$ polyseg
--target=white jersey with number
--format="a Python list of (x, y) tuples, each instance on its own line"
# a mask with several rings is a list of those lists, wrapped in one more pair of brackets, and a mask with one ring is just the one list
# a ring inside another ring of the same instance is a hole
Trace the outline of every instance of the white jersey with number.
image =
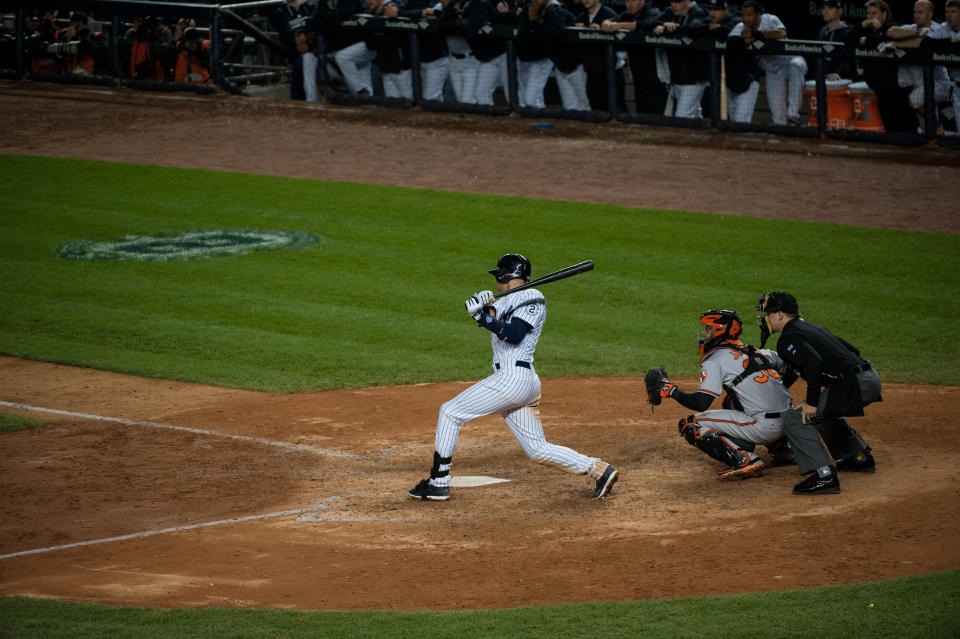
[[(733, 389), (743, 408), (743, 412), (752, 416), (772, 412), (780, 412), (790, 407), (791, 395), (782, 382), (778, 370), (782, 369), (783, 363), (775, 351), (764, 349), (756, 350), (770, 361), (770, 368), (748, 375), (741, 380)], [(731, 385), (734, 380), (744, 372), (749, 360), (746, 354), (736, 349), (728, 347), (719, 347), (702, 360), (699, 390), (716, 397), (720, 396), (725, 388)]]
[(542, 293), (535, 289), (529, 289), (499, 298), (493, 305), (496, 319), (508, 323), (514, 318), (520, 319), (531, 327), (520, 343), (512, 345), (491, 333), (491, 339), (493, 354), (493, 363), (495, 370), (498, 363), (501, 367), (512, 366), (518, 361), (533, 363), (535, 350), (546, 319), (546, 303)]

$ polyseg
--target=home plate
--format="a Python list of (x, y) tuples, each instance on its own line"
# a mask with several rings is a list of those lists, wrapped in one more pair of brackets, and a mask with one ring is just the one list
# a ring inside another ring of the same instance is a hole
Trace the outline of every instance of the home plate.
[(499, 483), (509, 482), (511, 480), (486, 476), (455, 476), (451, 478), (451, 486), (460, 488), (467, 487), (475, 487)]

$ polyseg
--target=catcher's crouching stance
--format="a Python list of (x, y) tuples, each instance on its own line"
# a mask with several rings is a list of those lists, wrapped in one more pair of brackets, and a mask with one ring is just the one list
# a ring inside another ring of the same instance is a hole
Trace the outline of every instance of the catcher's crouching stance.
[[(698, 412), (680, 420), (677, 430), (687, 442), (729, 467), (719, 472), (720, 479), (740, 479), (759, 474), (765, 463), (754, 451), (756, 444), (765, 444), (776, 461), (790, 462), (794, 459), (784, 434), (782, 415), (791, 405), (791, 395), (782, 383), (779, 372), (783, 363), (774, 351), (756, 349), (738, 340), (743, 325), (736, 312), (729, 310), (711, 310), (701, 314), (700, 362), (701, 368), (699, 389), (693, 393), (684, 393), (671, 381), (662, 367), (651, 368), (645, 375), (645, 385), (651, 407), (660, 404), (663, 398), (672, 397), (682, 405)], [(727, 394), (723, 401), (723, 409), (705, 410), (726, 389)]]

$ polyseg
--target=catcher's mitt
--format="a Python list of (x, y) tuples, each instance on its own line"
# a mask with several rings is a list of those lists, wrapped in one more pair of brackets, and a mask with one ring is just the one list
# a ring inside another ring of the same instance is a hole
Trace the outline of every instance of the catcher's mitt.
[(654, 407), (661, 404), (663, 397), (669, 396), (675, 386), (668, 378), (666, 370), (662, 367), (658, 366), (648, 370), (644, 378), (648, 401), (653, 413)]

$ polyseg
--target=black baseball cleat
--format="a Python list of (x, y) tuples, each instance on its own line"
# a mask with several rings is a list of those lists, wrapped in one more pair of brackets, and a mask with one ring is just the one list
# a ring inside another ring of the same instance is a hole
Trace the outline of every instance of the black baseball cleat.
[(450, 498), (450, 488), (446, 486), (442, 487), (431, 485), (428, 478), (420, 481), (417, 485), (409, 490), (408, 494), (411, 498), (425, 500), (433, 500), (442, 501)]
[(835, 469), (831, 466), (829, 472), (823, 475), (816, 471), (811, 474), (808, 478), (795, 485), (793, 489), (794, 494), (812, 495), (819, 494), (836, 494), (840, 492), (839, 481)]
[(858, 455), (837, 461), (836, 465), (837, 471), (851, 472), (872, 473), (876, 473), (876, 463), (868, 447), (863, 454)]
[(612, 466), (608, 464), (607, 468), (598, 480), (597, 480), (595, 489), (592, 495), (592, 498), (597, 499), (603, 498), (607, 496), (618, 479), (619, 472)]

